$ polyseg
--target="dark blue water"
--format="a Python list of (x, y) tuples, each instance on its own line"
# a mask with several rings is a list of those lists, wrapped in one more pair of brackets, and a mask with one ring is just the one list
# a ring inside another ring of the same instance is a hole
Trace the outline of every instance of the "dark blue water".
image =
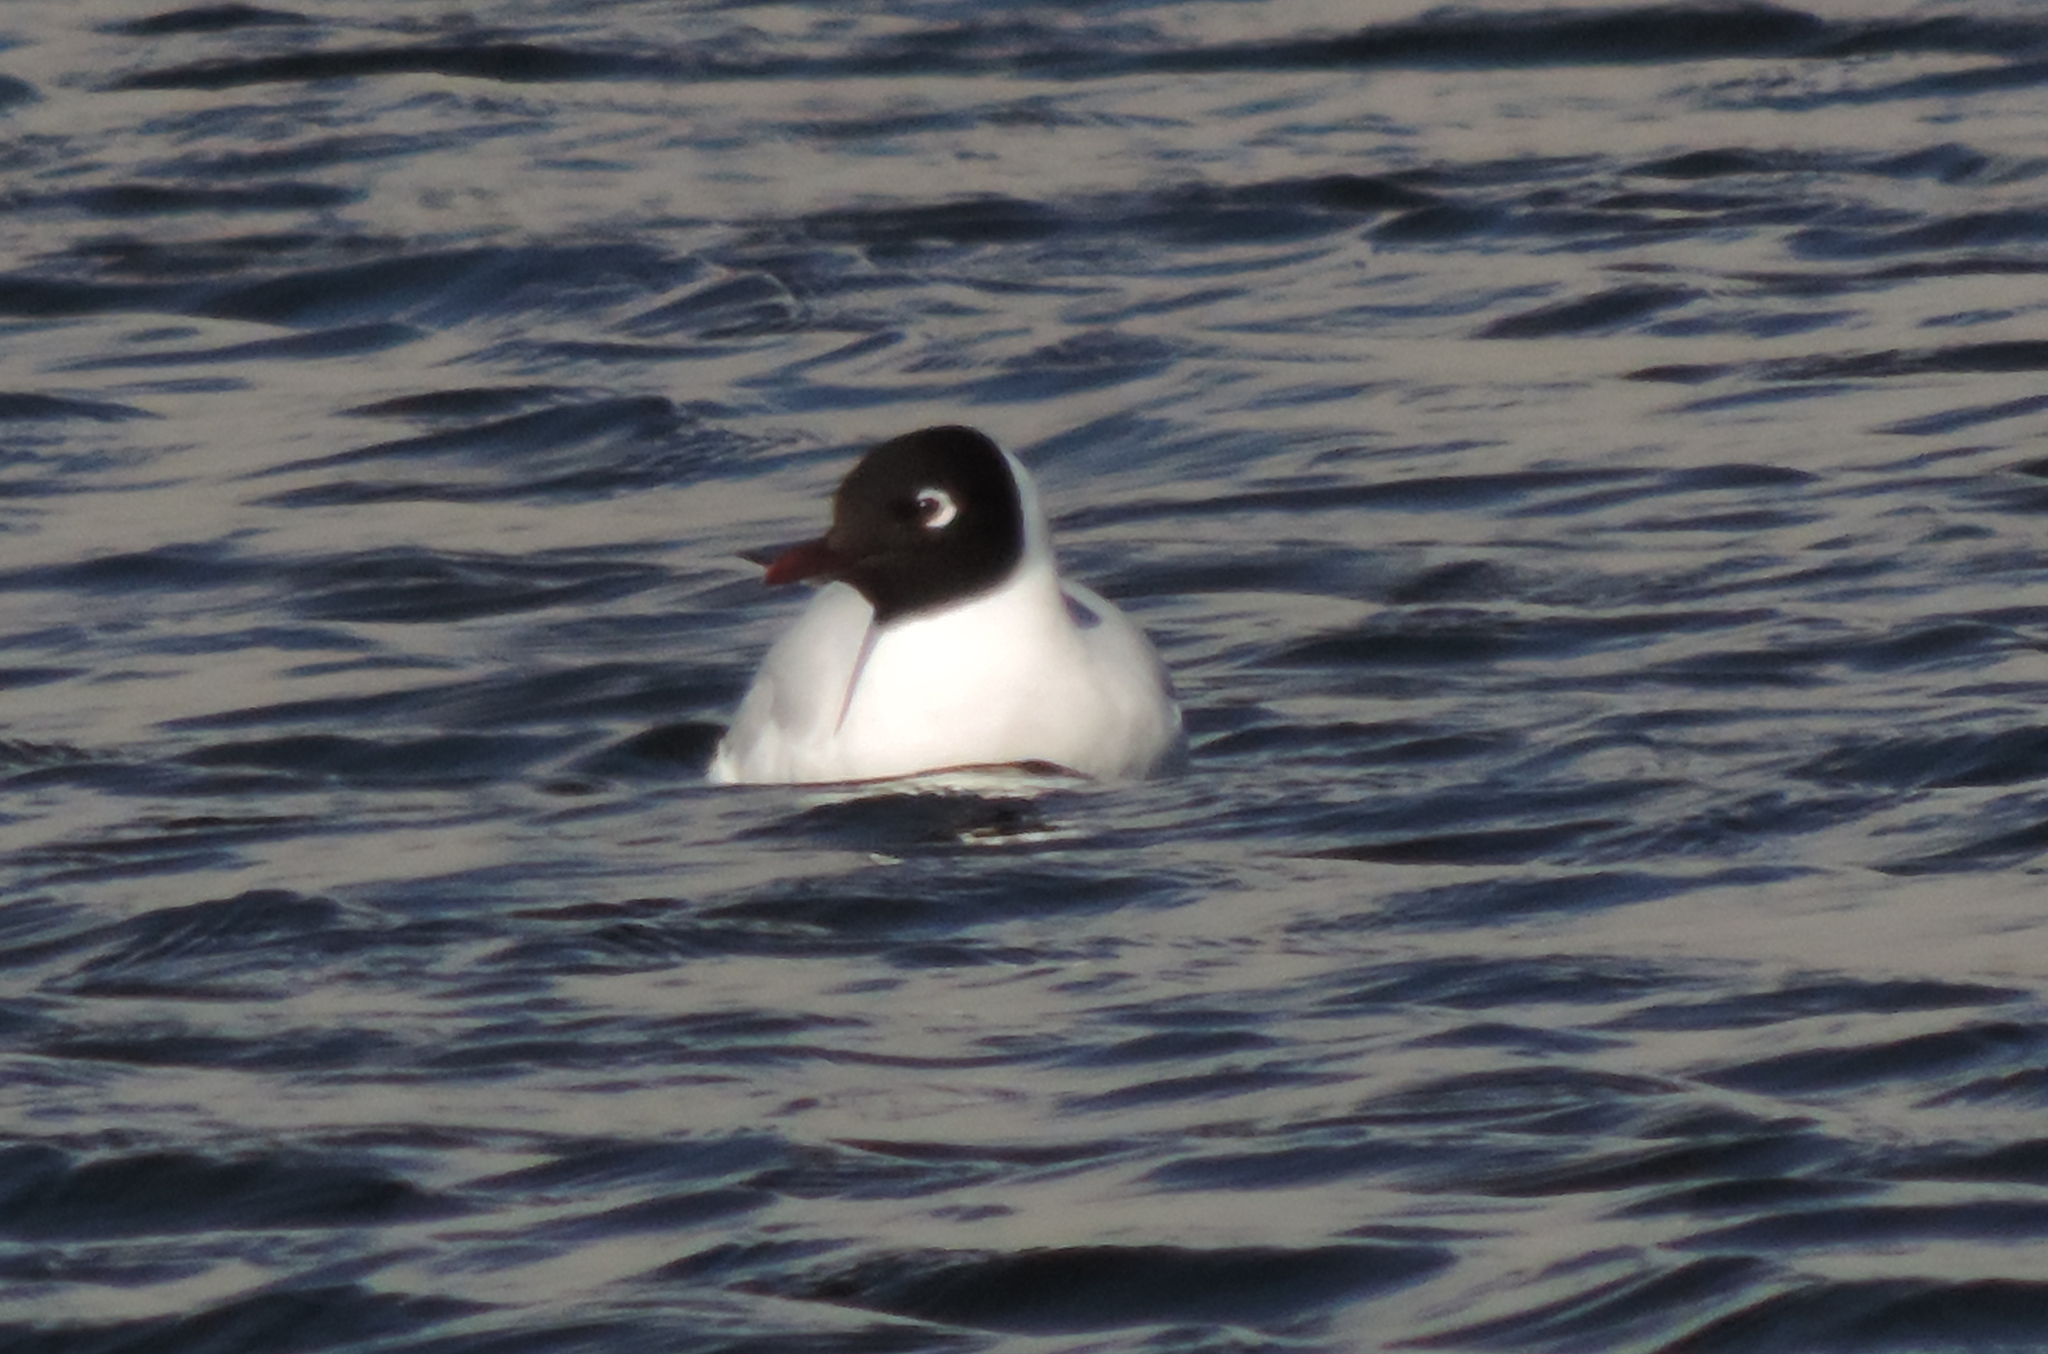
[[(616, 1351), (1917, 1351), (2048, 1346), (2048, 28), (2024, 2), (1376, 10), (1312, 3), (549, 3), (142, 6), (14, 0), (0, 19), (0, 818), (0, 1346), (27, 1354), (612, 1354)], [(1068, 566), (1146, 624), (1177, 675), (1195, 742), (1186, 777), (1133, 788), (851, 793), (705, 786), (700, 771), (763, 648), (797, 608), (735, 554), (815, 529), (837, 476), (869, 442), (937, 421), (978, 423), (1035, 467)]]

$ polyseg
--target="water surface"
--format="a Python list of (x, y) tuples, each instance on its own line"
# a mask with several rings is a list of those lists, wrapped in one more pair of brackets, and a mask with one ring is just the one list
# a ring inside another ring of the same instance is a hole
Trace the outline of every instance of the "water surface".
[[(2018, 3), (1357, 10), (1305, 1), (1182, 5), (509, 3), (166, 8), (17, 0), (0, 15), (0, 779), (0, 1336), (19, 1350), (486, 1352), (1364, 1349), (1782, 1351), (2034, 1347), (2048, 1328), (2048, 971), (2038, 881), (2048, 837), (2048, 601), (2044, 596), (2048, 21)], [(1069, 568), (1142, 620), (1174, 669), (1195, 737), (1189, 774), (1143, 787), (843, 792), (705, 786), (702, 766), (763, 648), (796, 610), (735, 553), (815, 529), (837, 476), (874, 439), (964, 420), (1034, 466)]]

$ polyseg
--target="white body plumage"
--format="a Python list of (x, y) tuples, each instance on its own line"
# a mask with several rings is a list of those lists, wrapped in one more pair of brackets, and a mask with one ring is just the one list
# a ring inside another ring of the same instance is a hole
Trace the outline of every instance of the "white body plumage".
[[(1176, 767), (1184, 749), (1181, 718), (1162, 665), (1141, 630), (1097, 594), (1060, 580), (1032, 480), (1019, 462), (972, 434), (998, 456), (1015, 489), (1015, 510), (1021, 517), (1021, 545), (993, 585), (877, 620), (878, 608), (854, 581), (833, 581), (821, 589), (797, 623), (772, 646), (710, 766), (710, 778), (722, 782), (820, 783), (882, 779), (964, 767), (1040, 762), (1099, 779), (1135, 779)], [(836, 507), (834, 536), (791, 552), (819, 551), (836, 538), (849, 506), (844, 488)], [(971, 486), (961, 493), (960, 527), (973, 527)], [(926, 516), (951, 525), (953, 499), (946, 496), (943, 511), (926, 504)], [(902, 494), (936, 493), (922, 483), (905, 483)]]

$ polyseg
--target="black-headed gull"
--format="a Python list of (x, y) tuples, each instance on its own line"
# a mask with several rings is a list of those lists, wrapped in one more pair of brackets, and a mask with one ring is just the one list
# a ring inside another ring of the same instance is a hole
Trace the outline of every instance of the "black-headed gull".
[(767, 583), (829, 579), (794, 626), (772, 646), (709, 766), (711, 780), (732, 783), (823, 783), (873, 780), (955, 769), (1039, 763), (1102, 780), (1138, 779), (1175, 769), (1185, 753), (1182, 721), (1164, 667), (1141, 630), (1095, 592), (1060, 580), (1034, 485), (1021, 463), (975, 429), (945, 425), (909, 433), (875, 446), (840, 483), (826, 535), (781, 552), (767, 564)]

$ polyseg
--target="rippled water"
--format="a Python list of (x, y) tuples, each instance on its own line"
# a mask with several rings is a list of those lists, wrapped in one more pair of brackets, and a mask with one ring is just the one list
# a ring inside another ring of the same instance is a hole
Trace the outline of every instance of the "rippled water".
[[(2048, 22), (2034, 5), (1853, 3), (1375, 11), (1317, 3), (476, 4), (145, 7), (15, 0), (0, 15), (0, 756), (0, 1344), (32, 1353), (1361, 1349), (1769, 1351), (2036, 1348), (2048, 1343), (2048, 949), (2039, 869), (2048, 845), (2048, 150)], [(1035, 467), (1070, 568), (1143, 621), (1174, 668), (1195, 740), (1189, 775), (1140, 788), (848, 793), (703, 785), (700, 771), (760, 652), (796, 608), (735, 554), (816, 527), (836, 476), (873, 439), (952, 420), (981, 424)]]

